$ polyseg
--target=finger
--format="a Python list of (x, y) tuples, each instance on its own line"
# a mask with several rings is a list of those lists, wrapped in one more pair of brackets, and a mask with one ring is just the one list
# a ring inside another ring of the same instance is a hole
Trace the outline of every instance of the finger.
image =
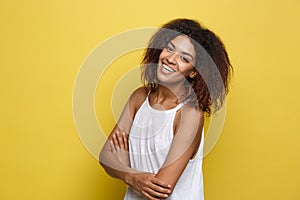
[(119, 136), (122, 137), (122, 142), (124, 146), (124, 148), (123, 149), (127, 151), (128, 151), (128, 133), (127, 135), (124, 131), (120, 130), (119, 132)]
[(126, 151), (129, 151), (128, 144), (128, 135), (127, 134), (123, 132), (123, 133), (124, 147)]
[(160, 199), (163, 198), (167, 198), (169, 195), (168, 194), (159, 192), (154, 190), (150, 188), (147, 188), (146, 191), (151, 197), (156, 199), (156, 198)]
[(171, 185), (168, 184), (155, 177), (153, 177), (152, 182), (156, 185), (162, 188), (169, 189), (171, 189)]
[(118, 132), (117, 134), (117, 138), (119, 145), (119, 147), (123, 150), (125, 150), (123, 137), (122, 133)]
[(116, 153), (116, 149), (114, 144), (112, 140), (110, 140), (110, 147), (112, 152), (115, 153)]
[(160, 198), (157, 198), (152, 196), (148, 193), (144, 191), (141, 192), (147, 199), (152, 200), (160, 200)]
[[(155, 184), (156, 183), (151, 182), (153, 183), (148, 187), (153, 191), (155, 192), (151, 193), (151, 194), (158, 193), (154, 195), (158, 196), (156, 195), (160, 194), (159, 197), (166, 197), (167, 194), (167, 196), (171, 193), (171, 189), (170, 188), (166, 188)], [(160, 196), (163, 195), (165, 196)]]
[(112, 136), (112, 140), (114, 145), (116, 146), (114, 147), (119, 147), (119, 143), (116, 135), (115, 132)]

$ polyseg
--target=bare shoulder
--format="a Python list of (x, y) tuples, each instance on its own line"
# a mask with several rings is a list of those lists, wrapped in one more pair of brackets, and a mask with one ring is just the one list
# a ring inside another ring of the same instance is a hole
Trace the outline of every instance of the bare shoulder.
[(202, 129), (204, 124), (204, 113), (203, 111), (196, 108), (187, 104), (183, 106), (181, 110), (181, 115), (180, 119), (181, 123), (180, 124), (184, 126), (186, 128), (192, 128), (198, 130), (198, 131)]
[(140, 87), (136, 89), (131, 95), (129, 100), (135, 102), (144, 101), (146, 97), (148, 92), (148, 88), (144, 87)]
[(149, 88), (143, 86), (138, 88), (131, 94), (131, 95), (129, 99), (129, 101), (130, 107), (134, 108), (134, 109), (136, 112), (145, 100), (149, 91)]
[(130, 98), (133, 99), (140, 98), (144, 98), (146, 97), (149, 90), (147, 87), (142, 86), (133, 91), (133, 93), (132, 93)]
[(183, 118), (191, 120), (193, 117), (193, 119), (195, 118), (199, 120), (200, 119), (204, 119), (204, 113), (203, 111), (196, 108), (187, 104), (182, 107), (181, 114)]

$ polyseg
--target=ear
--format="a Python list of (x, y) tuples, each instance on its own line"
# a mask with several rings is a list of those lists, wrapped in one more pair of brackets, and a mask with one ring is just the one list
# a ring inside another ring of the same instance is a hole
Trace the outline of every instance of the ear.
[(197, 70), (194, 69), (189, 75), (190, 78), (195, 78), (197, 74)]

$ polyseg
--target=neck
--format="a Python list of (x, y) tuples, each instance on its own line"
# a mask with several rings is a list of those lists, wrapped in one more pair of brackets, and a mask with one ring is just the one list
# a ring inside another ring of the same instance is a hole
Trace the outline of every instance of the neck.
[(157, 103), (159, 103), (167, 100), (168, 101), (178, 104), (182, 99), (182, 97), (184, 93), (183, 87), (171, 88), (163, 85), (159, 85), (155, 92), (156, 94), (156, 99)]

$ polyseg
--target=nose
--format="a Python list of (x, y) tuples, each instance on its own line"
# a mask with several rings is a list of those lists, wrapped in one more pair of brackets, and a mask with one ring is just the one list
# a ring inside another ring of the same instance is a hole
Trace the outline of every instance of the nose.
[(175, 53), (170, 53), (167, 57), (167, 59), (168, 63), (173, 64), (177, 63), (176, 62), (176, 60), (177, 54)]

